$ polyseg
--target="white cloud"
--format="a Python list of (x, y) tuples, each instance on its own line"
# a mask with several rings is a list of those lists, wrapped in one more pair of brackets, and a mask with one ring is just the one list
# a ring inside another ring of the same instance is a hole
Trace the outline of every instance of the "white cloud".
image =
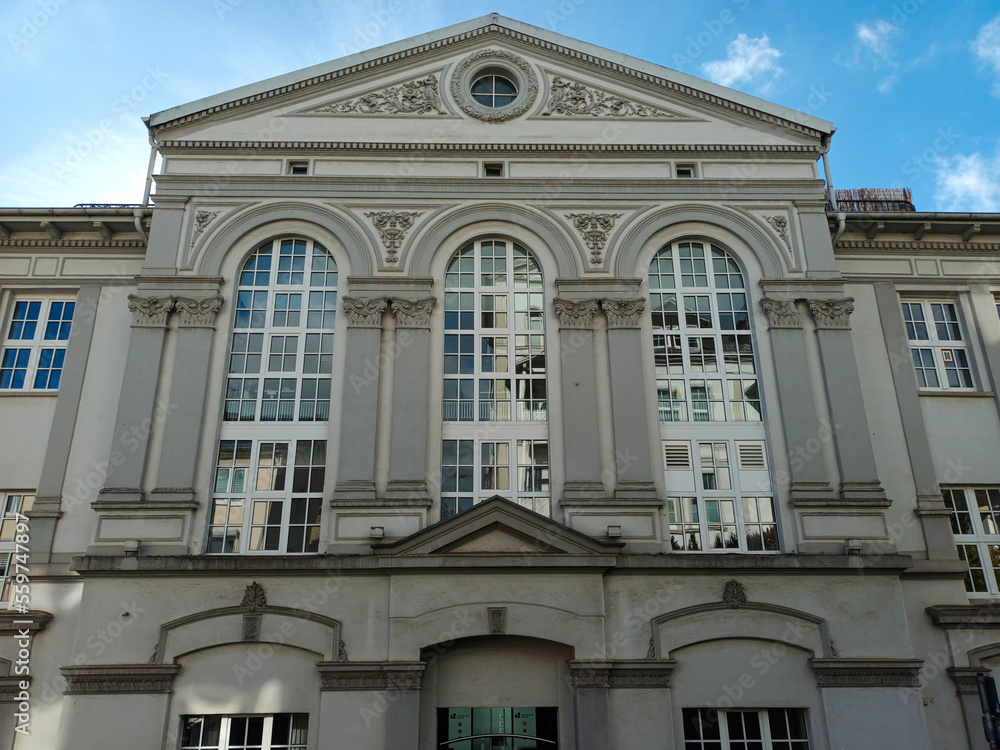
[(728, 59), (708, 62), (702, 65), (702, 69), (709, 78), (717, 83), (726, 86), (749, 84), (756, 87), (760, 92), (765, 93), (771, 89), (776, 81), (785, 71), (777, 62), (783, 53), (771, 46), (769, 37), (765, 34), (759, 38), (753, 38), (741, 33), (727, 47)]
[[(996, 75), (1000, 78), (1000, 15), (982, 28), (972, 44), (972, 49), (983, 63), (991, 67)], [(994, 95), (1000, 96), (1000, 80), (998, 80), (993, 91)]]
[(937, 181), (936, 198), (940, 210), (970, 212), (995, 212), (1000, 210), (1000, 151), (992, 158), (982, 156), (979, 152), (968, 155), (960, 154), (950, 158), (938, 158), (936, 164)]
[(889, 65), (894, 64), (892, 60), (892, 50), (890, 44), (890, 40), (900, 29), (886, 20), (878, 20), (871, 24), (859, 23), (856, 28), (856, 35), (861, 47)]

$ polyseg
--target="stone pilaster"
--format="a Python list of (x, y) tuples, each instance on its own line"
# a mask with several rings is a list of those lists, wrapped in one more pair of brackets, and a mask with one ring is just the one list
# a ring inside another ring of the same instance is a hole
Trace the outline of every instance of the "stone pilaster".
[(427, 446), (425, 438), (429, 419), (430, 319), (436, 299), (428, 297), (420, 299), (391, 298), (390, 307), (396, 322), (396, 338), (393, 352), (394, 356), (389, 471), (389, 480), (386, 491), (386, 501), (419, 501), (429, 506), (430, 500), (426, 479), (427, 467)]
[(610, 703), (609, 689), (610, 685), (609, 677), (613, 664), (608, 661), (570, 661), (570, 681), (573, 687), (576, 719), (577, 750), (611, 750)]
[(852, 298), (832, 298), (828, 299), (808, 299), (808, 305), (815, 324), (823, 370), (827, 375), (824, 380), (829, 409), (833, 425), (832, 434), (838, 460), (841, 480), (840, 495), (842, 500), (887, 505), (885, 493), (877, 477), (877, 470), (863, 398), (860, 376), (850, 331), (850, 314), (854, 310)]
[(202, 429), (205, 419), (205, 405), (212, 354), (216, 318), (223, 300), (219, 295), (205, 298), (178, 297), (173, 301), (179, 316), (177, 335), (177, 352), (173, 367), (170, 394), (171, 405), (166, 414), (156, 487), (150, 494), (152, 500), (195, 501), (195, 472), (200, 454)]
[(376, 498), (374, 478), (379, 393), (381, 374), (382, 318), (389, 301), (384, 297), (362, 298), (342, 297), (348, 321), (344, 350), (345, 376), (341, 414), (341, 433), (338, 468), (338, 479), (334, 492), (334, 501), (374, 502)]
[(570, 300), (557, 298), (553, 302), (559, 318), (559, 350), (561, 359), (561, 380), (565, 473), (563, 504), (604, 498), (606, 494), (601, 475), (601, 464), (597, 402), (597, 377), (596, 372), (594, 319), (600, 304), (598, 299)]
[(629, 299), (601, 299), (601, 307), (606, 317), (611, 376), (611, 395), (617, 476), (615, 499), (648, 502), (658, 498), (652, 477), (653, 466), (649, 440), (651, 410), (646, 402), (645, 367), (637, 366), (643, 359), (639, 319), (645, 307), (645, 298)]
[(760, 302), (768, 320), (779, 397), (782, 429), (788, 454), (788, 492), (793, 503), (832, 500), (833, 494), (822, 450), (816, 449), (824, 438), (828, 440), (832, 426), (821, 429), (816, 413), (816, 401), (809, 373), (808, 358), (800, 313), (793, 299), (763, 297)]
[(140, 501), (144, 499), (142, 489), (147, 460), (150, 430), (157, 415), (157, 399), (167, 328), (167, 319), (174, 306), (174, 299), (168, 296), (143, 297), (129, 294), (128, 306), (133, 315), (133, 320), (121, 394), (119, 400), (106, 480), (97, 503), (107, 500)]

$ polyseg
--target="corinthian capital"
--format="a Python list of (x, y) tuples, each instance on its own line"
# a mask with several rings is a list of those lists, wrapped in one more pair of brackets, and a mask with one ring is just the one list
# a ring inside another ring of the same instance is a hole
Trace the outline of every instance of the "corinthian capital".
[(855, 299), (849, 298), (819, 299), (808, 299), (809, 308), (818, 329), (850, 329), (850, 315), (854, 309), (853, 303)]
[(576, 301), (556, 298), (553, 303), (558, 314), (560, 323), (564, 328), (590, 328), (593, 324), (593, 319), (599, 307), (599, 299), (592, 299)]
[(769, 321), (771, 328), (801, 328), (802, 324), (799, 312), (793, 300), (778, 299), (763, 297), (760, 301)]
[(601, 299), (601, 306), (607, 318), (609, 329), (636, 328), (639, 324), (639, 318), (645, 306), (645, 298), (637, 299)]
[(396, 317), (397, 326), (409, 328), (425, 328), (429, 326), (431, 312), (436, 300), (431, 298), (412, 300), (393, 298), (390, 303), (391, 309)]
[(174, 305), (174, 300), (170, 297), (140, 297), (136, 295), (128, 295), (128, 308), (133, 315), (132, 327), (166, 327), (168, 317)]
[(223, 300), (220, 296), (205, 298), (185, 298), (181, 297), (175, 298), (175, 307), (181, 314), (180, 324), (183, 327), (191, 327), (214, 328), (214, 322)]
[(388, 298), (363, 299), (348, 297), (343, 297), (345, 311), (348, 315), (349, 325), (356, 327), (382, 328), (382, 317), (388, 302)]

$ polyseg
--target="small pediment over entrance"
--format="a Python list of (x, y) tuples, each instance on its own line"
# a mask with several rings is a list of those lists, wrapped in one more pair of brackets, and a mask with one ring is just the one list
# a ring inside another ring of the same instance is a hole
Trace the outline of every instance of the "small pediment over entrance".
[(379, 556), (440, 555), (444, 556), (521, 557), (593, 556), (602, 557), (618, 554), (623, 544), (598, 540), (571, 529), (498, 496), (494, 496), (471, 509), (400, 540), (379, 542), (372, 545)]

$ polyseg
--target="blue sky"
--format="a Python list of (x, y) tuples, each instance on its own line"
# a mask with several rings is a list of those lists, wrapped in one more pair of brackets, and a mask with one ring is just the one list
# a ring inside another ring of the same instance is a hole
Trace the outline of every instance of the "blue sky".
[(493, 12), (717, 82), (829, 120), (839, 127), (830, 153), (836, 187), (912, 187), (917, 210), (1000, 211), (1000, 0), (903, 0), (808, 3), (792, 0), (705, 0), (699, 3), (592, 0), (280, 0), (173, 0), (155, 3), (132, 0), (5, 0), (0, 20), (0, 76), (4, 116), (0, 118), (0, 206), (66, 206), (81, 202), (139, 202), (149, 150), (141, 116), (248, 83)]

